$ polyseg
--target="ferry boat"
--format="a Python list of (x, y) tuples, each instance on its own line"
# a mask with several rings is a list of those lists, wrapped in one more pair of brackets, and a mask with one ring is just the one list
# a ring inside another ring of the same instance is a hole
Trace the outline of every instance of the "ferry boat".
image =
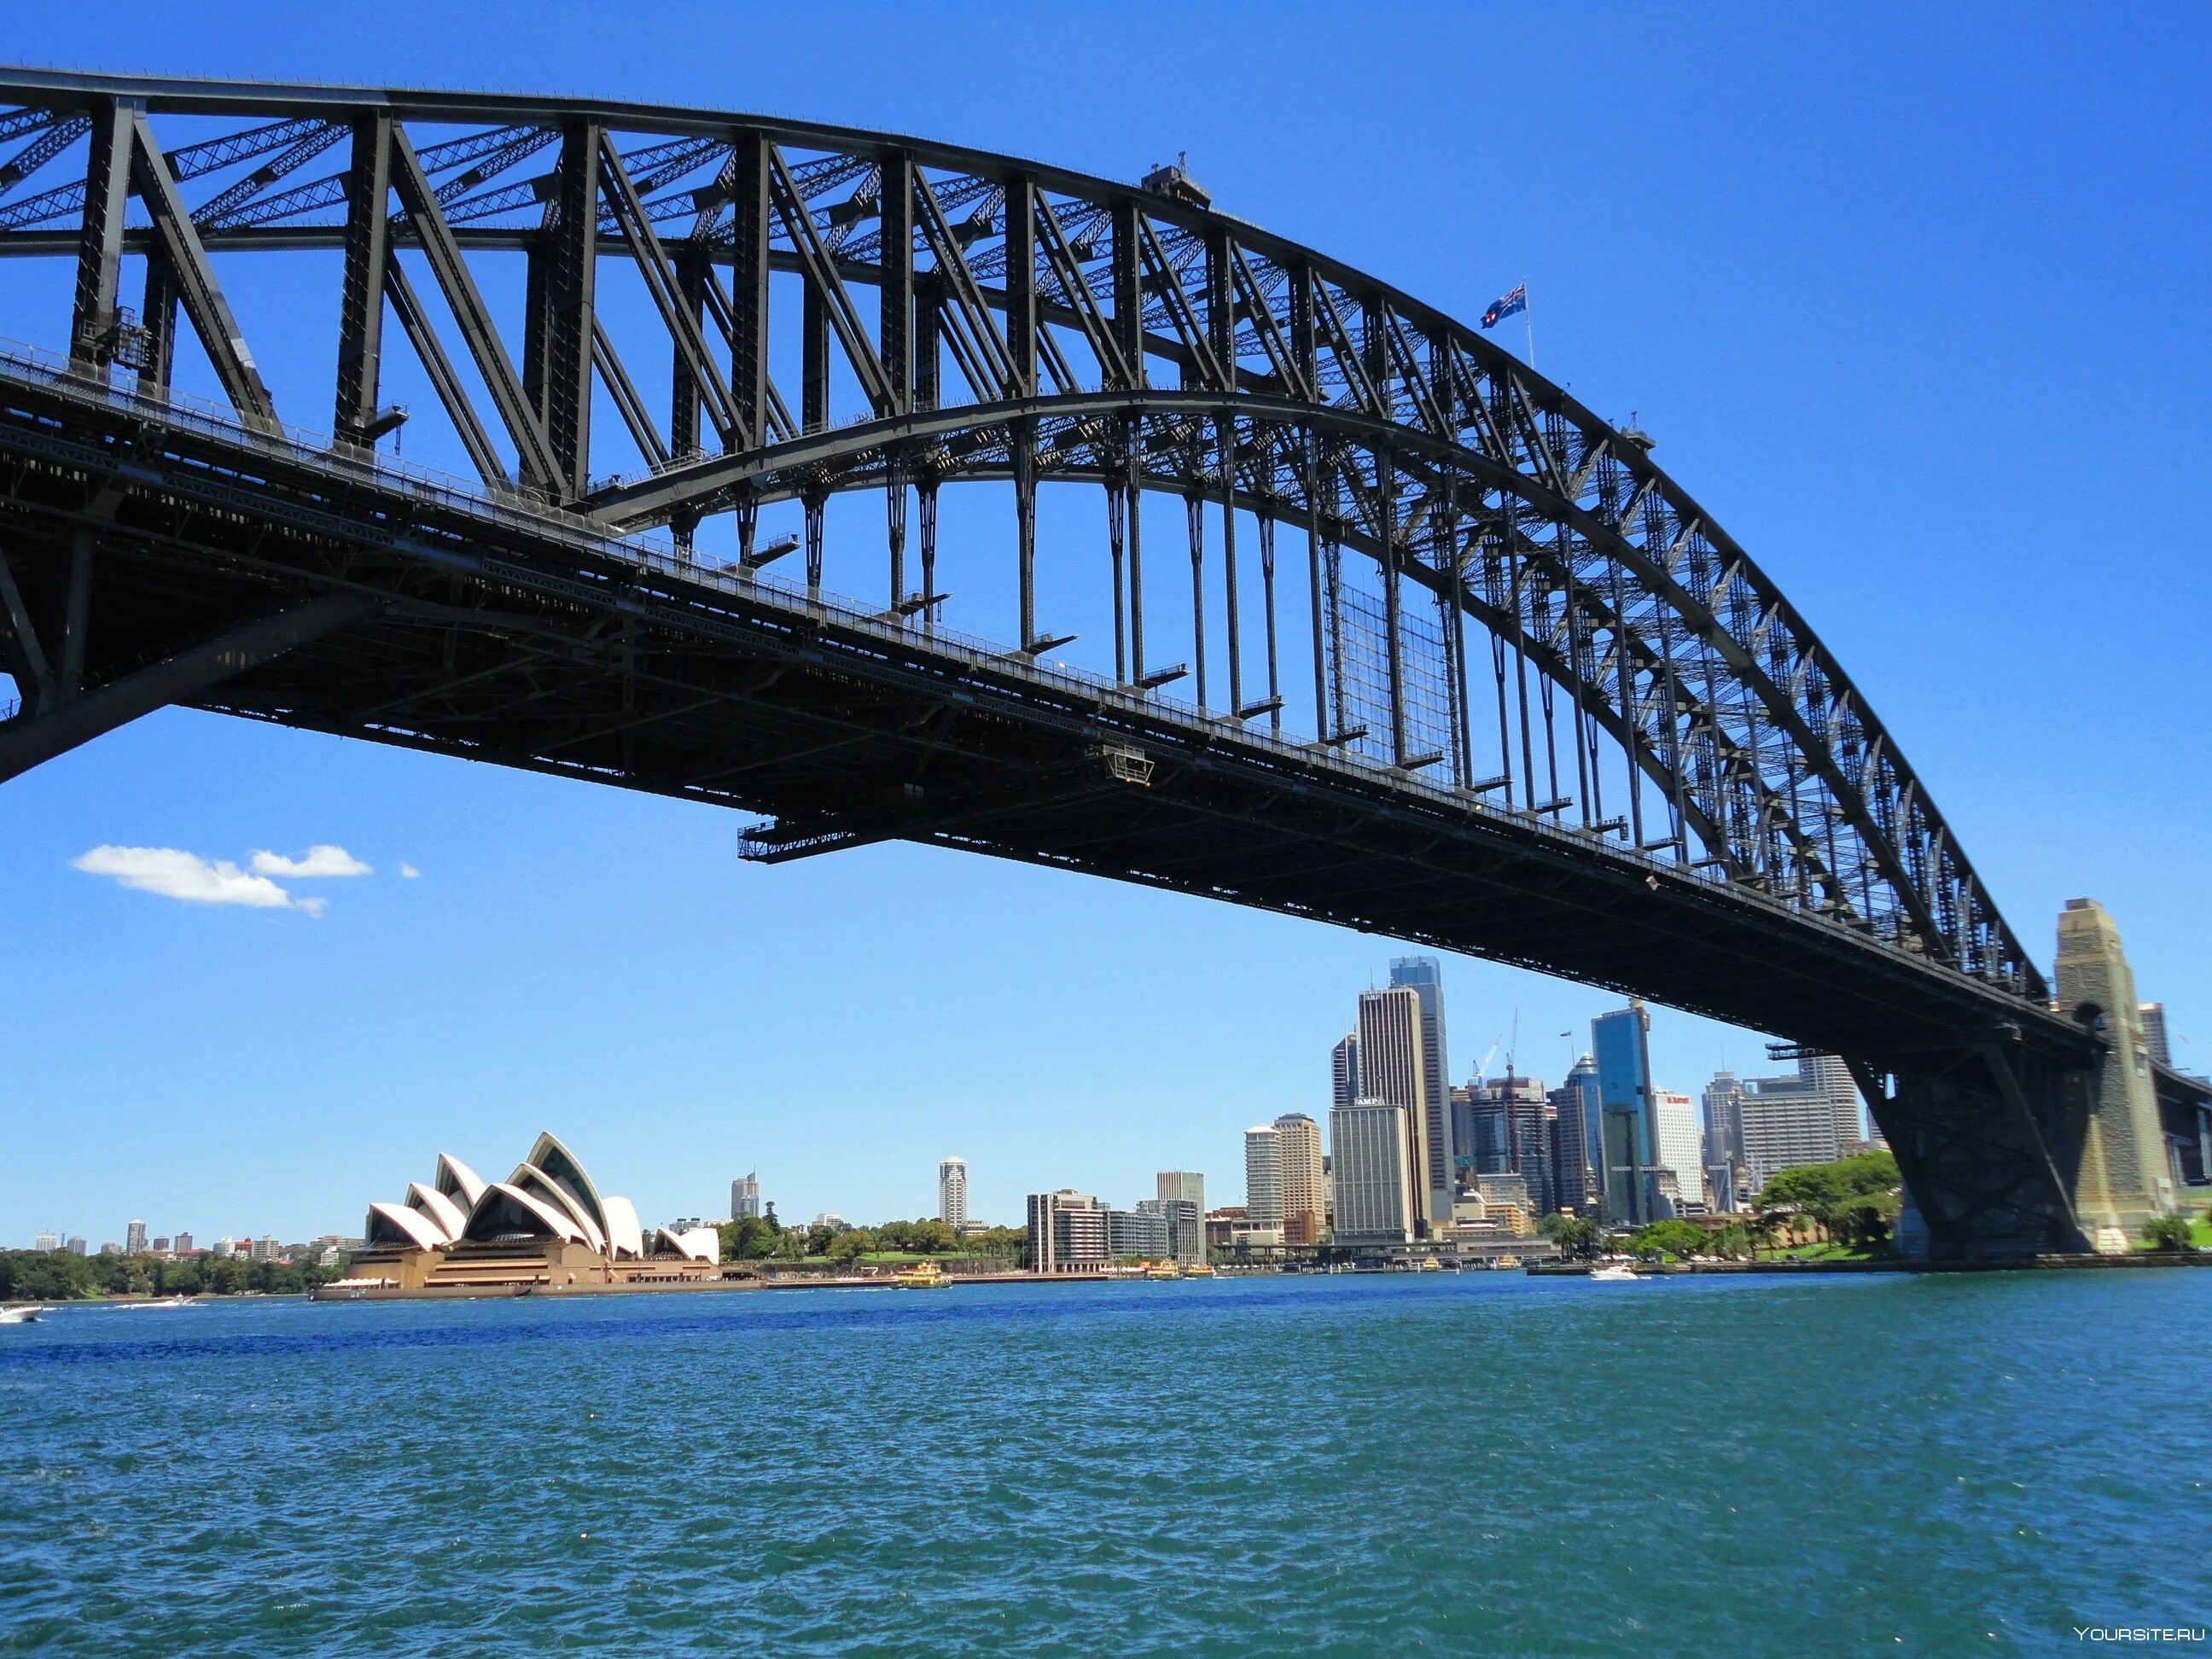
[(1498, 1270), (1511, 1270), (1519, 1268), (1523, 1265), (1517, 1256), (1509, 1252), (1499, 1256), (1494, 1265)]
[(1207, 1262), (1194, 1262), (1183, 1269), (1184, 1276), (1193, 1278), (1211, 1278), (1215, 1276), (1215, 1269)]
[(902, 1289), (932, 1289), (946, 1287), (951, 1282), (934, 1261), (924, 1261), (911, 1267), (896, 1271), (890, 1276), (894, 1286)]
[(1147, 1267), (1146, 1276), (1150, 1280), (1174, 1280), (1182, 1277), (1182, 1271), (1175, 1262), (1153, 1263)]

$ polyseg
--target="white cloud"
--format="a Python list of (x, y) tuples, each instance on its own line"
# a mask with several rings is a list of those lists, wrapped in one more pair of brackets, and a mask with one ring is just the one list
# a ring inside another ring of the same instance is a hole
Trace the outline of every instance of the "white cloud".
[(404, 878), (410, 880), (419, 878), (421, 872), (416, 867), (409, 863), (403, 862), (399, 867), (399, 873)]
[(283, 857), (264, 849), (253, 853), (250, 867), (258, 876), (297, 878), (338, 878), (372, 875), (373, 867), (354, 857), (339, 846), (319, 844), (310, 848), (304, 857), (297, 860)]
[(101, 845), (75, 859), (72, 866), (86, 873), (111, 877), (126, 887), (195, 903), (262, 908), (295, 908), (296, 902), (287, 890), (259, 874), (248, 874), (229, 860), (210, 860), (181, 849)]

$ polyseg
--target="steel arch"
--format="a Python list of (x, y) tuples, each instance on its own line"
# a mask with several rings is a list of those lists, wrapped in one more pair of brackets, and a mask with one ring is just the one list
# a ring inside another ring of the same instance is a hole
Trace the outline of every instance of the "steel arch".
[[(1030, 597), (1037, 483), (1076, 479), (1104, 488), (1133, 541), (1140, 491), (1190, 501), (1194, 570), (1205, 508), (1303, 532), (1313, 583), (1316, 738), (1360, 751), (1363, 741), (1325, 728), (1347, 670), (1319, 639), (1337, 591), (1334, 550), (1365, 554), (1383, 588), (1389, 734), (1363, 740), (1385, 772), (1442, 764), (1458, 788), (1480, 794), (1467, 622), (1492, 641), (1504, 800), (1784, 901), (1820, 926), (1848, 926), (2041, 1006), (2047, 991), (1918, 780), (1848, 676), (1760, 568), (1625, 433), (1444, 313), (1345, 263), (1215, 211), (1177, 169), (1135, 187), (957, 146), (770, 118), (595, 102), (339, 88), (244, 86), (17, 71), (2, 77), (0, 254), (75, 257), (79, 283), (68, 349), (87, 373), (135, 367), (142, 386), (166, 386), (182, 315), (242, 420), (267, 428), (277, 413), (215, 271), (243, 253), (327, 247), (344, 256), (333, 426), (343, 443), (374, 442), (386, 326), (396, 321), (489, 492), (515, 490), (624, 524), (670, 523), (688, 543), (704, 516), (736, 515), (744, 555), (763, 502), (803, 501), (817, 582), (822, 501), (839, 490), (885, 489), (896, 611), (930, 628), (943, 606), (899, 576), (908, 490), (921, 498), (925, 568), (937, 488), (980, 479), (1014, 487), (1023, 654), (1041, 646)], [(1505, 709), (1505, 650), (1572, 703), (1573, 797), (1537, 802), (1532, 716)], [(1413, 753), (1403, 706), (1424, 641), (1399, 620), (1407, 587), (1443, 601), (1437, 630), (1455, 753)], [(602, 269), (642, 285), (650, 343), (672, 363), (665, 431), (624, 360), (623, 319), (596, 302)], [(514, 252), (529, 269), (520, 340), (503, 332), (475, 270)], [(643, 477), (607, 483), (592, 430), (595, 386), (613, 406)], [(119, 300), (122, 260), (143, 256), (145, 301), (133, 319)], [(1140, 635), (1145, 613), (1115, 577), (1115, 621)], [(794, 411), (775, 379), (796, 335), (800, 394)], [(1626, 787), (1609, 820), (1599, 799), (1609, 764)]]

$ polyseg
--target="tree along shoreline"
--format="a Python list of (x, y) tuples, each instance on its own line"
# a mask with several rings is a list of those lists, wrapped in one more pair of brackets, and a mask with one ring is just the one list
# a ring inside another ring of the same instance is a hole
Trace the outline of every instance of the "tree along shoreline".
[(167, 1259), (144, 1255), (80, 1255), (71, 1251), (0, 1250), (0, 1301), (52, 1303), (174, 1297), (303, 1294), (343, 1274), (343, 1265), (330, 1267), (215, 1256)]

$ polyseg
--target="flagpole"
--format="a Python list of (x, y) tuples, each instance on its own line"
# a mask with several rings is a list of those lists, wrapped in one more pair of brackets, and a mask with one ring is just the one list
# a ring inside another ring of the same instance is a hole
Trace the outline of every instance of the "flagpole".
[(1522, 311), (1529, 366), (1533, 372), (1536, 368), (1536, 359), (1533, 337), (1533, 313), (1526, 295), (1526, 282), (1522, 285)]

